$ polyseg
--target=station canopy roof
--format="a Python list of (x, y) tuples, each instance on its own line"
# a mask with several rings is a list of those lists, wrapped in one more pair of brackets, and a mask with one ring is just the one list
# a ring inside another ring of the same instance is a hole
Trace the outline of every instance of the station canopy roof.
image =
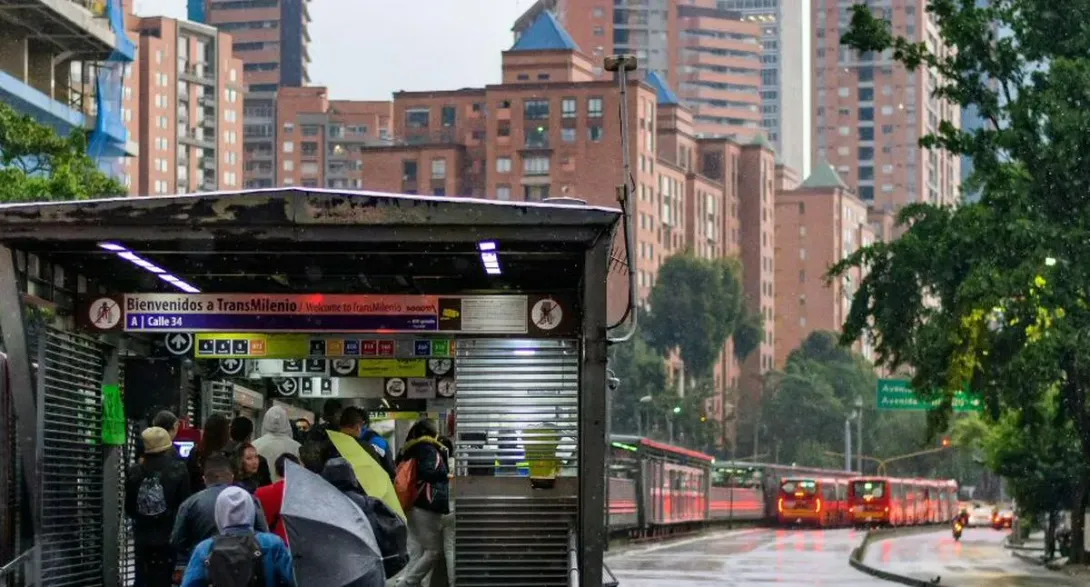
[[(572, 203), (514, 203), (475, 199), (294, 188), (186, 195), (0, 205), (0, 243), (72, 270), (115, 292), (176, 292), (179, 288), (147, 268), (146, 262), (206, 293), (287, 293), (291, 292), (425, 294), (553, 291), (576, 288), (582, 278), (584, 251), (602, 239), (612, 239), (621, 211)], [(500, 274), (488, 274), (483, 264), (480, 243), (496, 243)], [(144, 267), (101, 245), (117, 245), (145, 260)]]

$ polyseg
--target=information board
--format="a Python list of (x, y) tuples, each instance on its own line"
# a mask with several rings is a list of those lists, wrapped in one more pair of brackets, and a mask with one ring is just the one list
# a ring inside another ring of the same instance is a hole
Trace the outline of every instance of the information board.
[[(938, 407), (941, 403), (941, 399), (935, 399), (929, 403), (924, 401), (917, 396), (909, 380), (897, 379), (879, 379), (877, 386), (877, 406), (879, 410), (888, 411), (927, 411)], [(959, 391), (953, 396), (952, 407), (955, 412), (979, 412), (983, 410), (983, 403), (979, 395), (964, 391)]]
[[(468, 296), (310, 294), (236, 294), (130, 293), (126, 294), (90, 296), (79, 300), (77, 322), (82, 329), (97, 332), (218, 333), (244, 332), (267, 333), (421, 333), (431, 332), (511, 335), (569, 336), (579, 331), (579, 317), (571, 298), (566, 296), (528, 295)], [(332, 349), (348, 356), (354, 354), (353, 338)], [(223, 357), (225, 353), (216, 353), (208, 357)], [(234, 354), (230, 356), (263, 356)]]

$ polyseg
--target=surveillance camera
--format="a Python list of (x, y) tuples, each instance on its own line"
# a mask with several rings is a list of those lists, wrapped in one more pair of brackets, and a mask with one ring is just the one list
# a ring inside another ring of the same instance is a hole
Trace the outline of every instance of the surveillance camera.
[(619, 387), (620, 383), (620, 379), (613, 377), (607, 377), (607, 383), (611, 391), (615, 391)]

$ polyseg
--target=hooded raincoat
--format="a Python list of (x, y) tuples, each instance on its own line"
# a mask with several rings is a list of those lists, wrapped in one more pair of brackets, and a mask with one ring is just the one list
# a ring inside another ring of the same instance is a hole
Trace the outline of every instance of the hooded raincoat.
[(272, 406), (265, 414), (262, 424), (262, 436), (252, 443), (259, 455), (269, 464), (273, 483), (280, 480), (274, 469), (275, 461), (281, 454), (290, 453), (299, 458), (300, 443), (294, 439), (290, 421), (287, 410), (280, 406)]

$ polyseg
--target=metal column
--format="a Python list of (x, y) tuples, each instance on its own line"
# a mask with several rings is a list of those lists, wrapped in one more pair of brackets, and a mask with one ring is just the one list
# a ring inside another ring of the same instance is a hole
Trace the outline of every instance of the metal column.
[[(123, 455), (123, 447), (103, 445), (103, 490), (102, 497), (103, 519), (103, 551), (102, 556), (103, 586), (120, 585), (121, 536), (124, 492)], [(120, 385), (120, 356), (117, 337), (112, 337), (111, 346), (105, 350), (105, 361), (102, 380), (103, 387), (110, 385)]]
[(607, 301), (606, 288), (611, 240), (603, 238), (585, 253), (583, 304), (583, 357), (581, 372), (579, 411), (580, 415), (580, 504), (581, 576), (582, 585), (597, 587), (603, 584), (603, 554), (606, 540), (604, 520), (606, 508), (603, 483), (608, 440), (606, 436), (607, 398), (606, 382), (607, 351), (606, 347)]
[[(23, 462), (23, 477), (28, 489), (29, 502), (25, 511), (30, 515), (36, 541), (41, 536), (41, 487), (39, 482), (41, 474), (40, 443), (37, 425), (38, 418), (34, 390), (34, 382), (25, 327), (25, 315), (23, 298), (15, 265), (15, 251), (0, 244), (0, 330), (7, 354), (9, 379), (16, 418), (17, 445)], [(31, 577), (31, 583), (35, 583), (38, 577)], [(39, 567), (36, 563), (34, 567), (36, 573)]]

